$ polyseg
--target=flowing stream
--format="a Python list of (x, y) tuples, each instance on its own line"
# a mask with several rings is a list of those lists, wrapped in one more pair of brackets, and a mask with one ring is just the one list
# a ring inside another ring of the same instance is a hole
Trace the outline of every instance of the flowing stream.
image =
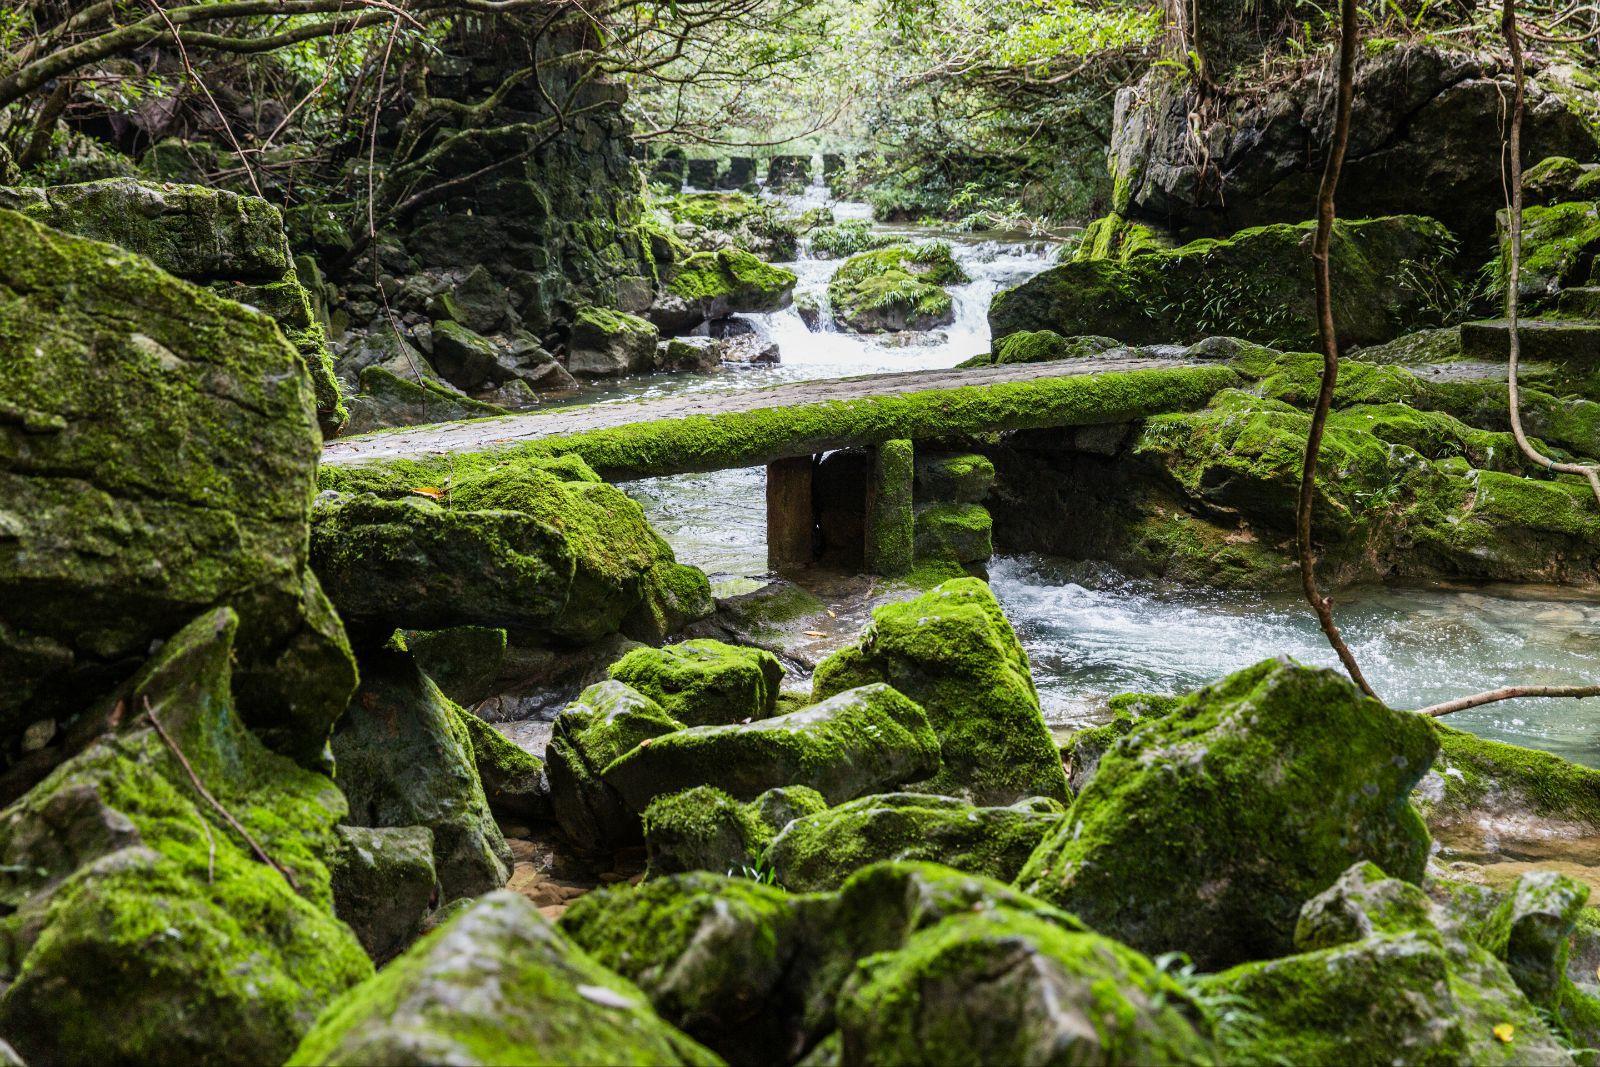
[[(1047, 719), (1060, 730), (1104, 719), (1106, 697), (1124, 691), (1182, 692), (1275, 654), (1330, 666), (1336, 664), (1310, 614), (1298, 597), (1183, 589), (1124, 578), (1101, 567), (1030, 557), (996, 557), (990, 579), (1030, 655)], [(1549, 588), (1440, 588), (1371, 586), (1345, 591), (1339, 597), (1340, 624), (1378, 692), (1394, 707), (1415, 707), (1511, 682), (1570, 684), (1600, 676), (1600, 601)], [(791, 381), (949, 367), (988, 348), (987, 307), (996, 290), (1016, 284), (1048, 266), (1054, 247), (1040, 241), (984, 239), (909, 227), (876, 227), (918, 238), (947, 239), (972, 282), (953, 288), (957, 320), (944, 331), (912, 337), (868, 338), (828, 329), (810, 332), (794, 309), (747, 319), (781, 347), (780, 365), (623, 381), (586, 394), (585, 402), (618, 402), (693, 390), (753, 388)], [(625, 485), (683, 561), (703, 567), (717, 583), (766, 573), (763, 467), (648, 480)], [(1600, 767), (1600, 701), (1512, 701), (1451, 716), (1451, 723), (1486, 736), (1547, 750)], [(789, 265), (800, 277), (796, 292), (822, 292), (841, 261), (806, 258)], [(836, 218), (866, 217), (865, 205), (834, 204)], [(822, 201), (817, 187), (790, 202), (805, 208)]]

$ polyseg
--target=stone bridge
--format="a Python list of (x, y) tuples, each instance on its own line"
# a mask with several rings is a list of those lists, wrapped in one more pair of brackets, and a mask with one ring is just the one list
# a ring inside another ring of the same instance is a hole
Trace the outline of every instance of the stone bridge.
[(1096, 359), (891, 374), (794, 383), (764, 389), (680, 394), (664, 398), (566, 407), (494, 418), (403, 428), (330, 441), (324, 449), (322, 483), (339, 489), (342, 469), (378, 464), (410, 486), (447, 486), (451, 471), (515, 461), (519, 455), (578, 455), (605, 479), (616, 481), (765, 465), (769, 564), (776, 570), (812, 563), (816, 506), (811, 479), (819, 456), (840, 449), (866, 450), (870, 466), (862, 505), (863, 559), (869, 573), (900, 574), (911, 566), (912, 457), (915, 444), (1013, 430), (1112, 424), (1203, 406), (1219, 390), (1242, 383), (1227, 366), (1171, 359)]

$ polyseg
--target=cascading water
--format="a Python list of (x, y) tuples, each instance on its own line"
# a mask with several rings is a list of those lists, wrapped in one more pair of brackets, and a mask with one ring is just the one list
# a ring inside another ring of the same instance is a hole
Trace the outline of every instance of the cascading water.
[[(1093, 567), (1064, 565), (1043, 559), (999, 557), (991, 567), (991, 583), (1030, 653), (1047, 720), (1062, 728), (1103, 719), (1105, 698), (1126, 691), (1176, 692), (1191, 689), (1272, 655), (1289, 655), (1317, 665), (1336, 665), (1313, 621), (1295, 597), (1184, 590), (1130, 580)], [(1378, 690), (1395, 706), (1418, 706), (1511, 681), (1565, 683), (1600, 675), (1600, 606), (1550, 589), (1456, 590), (1370, 587), (1341, 592), (1341, 623)], [(982, 240), (920, 228), (875, 227), (914, 239), (946, 239), (971, 282), (953, 288), (956, 322), (940, 332), (910, 337), (870, 337), (831, 329), (808, 330), (795, 309), (747, 318), (756, 329), (779, 344), (783, 361), (778, 366), (625, 382), (607, 389), (607, 400), (697, 390), (755, 388), (780, 382), (949, 367), (988, 348), (987, 308), (994, 293), (1047, 267), (1053, 248), (1039, 243)], [(765, 573), (764, 469), (754, 468), (650, 480), (625, 486), (684, 561), (704, 567), (716, 581)], [(1579, 701), (1507, 702), (1451, 716), (1452, 724), (1491, 737), (1550, 750), (1591, 765), (1600, 765), (1600, 718)], [(796, 292), (821, 295), (841, 261), (804, 258), (787, 266), (799, 276)], [(826, 194), (818, 186), (786, 201), (794, 209), (821, 204)], [(865, 205), (833, 204), (835, 218), (865, 217)]]

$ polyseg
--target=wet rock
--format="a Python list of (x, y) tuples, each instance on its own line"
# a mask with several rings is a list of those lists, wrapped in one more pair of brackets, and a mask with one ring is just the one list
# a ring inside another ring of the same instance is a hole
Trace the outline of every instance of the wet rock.
[(842, 1063), (922, 1063), (958, 1048), (960, 1061), (976, 1063), (1210, 1063), (1212, 1047), (1195, 1025), (1199, 1014), (1177, 985), (1144, 956), (1098, 934), (1070, 932), (1044, 918), (1007, 910), (954, 916), (908, 939), (904, 949), (864, 959), (839, 995), (837, 1010)]
[(591, 307), (579, 312), (569, 339), (566, 366), (569, 373), (578, 377), (611, 377), (643, 372), (654, 367), (658, 332), (655, 326), (641, 318), (621, 312)]
[(385, 647), (362, 655), (362, 684), (332, 738), (340, 783), (350, 803), (349, 823), (356, 826), (379, 827), (425, 826), (432, 831), (435, 865), (444, 900), (478, 895), (505, 885), (512, 857), (492, 816), (474, 760), (473, 743), (461, 710), (447, 700), (404, 651)]
[[(345, 814), (344, 799), (331, 781), (265, 749), (240, 719), (229, 688), (238, 615), (223, 607), (201, 616), (170, 638), (130, 684), (120, 724), (72, 757), (17, 803), (0, 813), (0, 938), (8, 947), (0, 963), (0, 1034), (28, 1063), (129, 1062), (279, 1063), (334, 997), (371, 974), (371, 964), (348, 928), (334, 918), (327, 860), (337, 851), (333, 825)], [(196, 789), (194, 776), (291, 879), (261, 860), (226, 817)]]
[(715, 785), (736, 799), (752, 799), (775, 785), (811, 786), (833, 803), (929, 776), (938, 765), (939, 744), (922, 709), (898, 692), (883, 684), (864, 684), (796, 712), (742, 725), (696, 727), (663, 735), (633, 749), (603, 769), (602, 776), (631, 812), (642, 812), (652, 799), (699, 785)]
[(480, 334), (493, 332), (501, 327), (511, 313), (506, 290), (482, 264), (473, 267), (463, 279), (437, 297), (439, 309), (447, 319), (470, 331)]
[(629, 808), (600, 775), (610, 764), (643, 742), (684, 728), (653, 701), (618, 681), (605, 681), (589, 687), (557, 718), (545, 756), (554, 816), (566, 834), (580, 848), (601, 849), (634, 842), (639, 838), (638, 808)]
[(599, 965), (550, 925), (524, 897), (501, 891), (474, 902), (322, 1018), (288, 1062), (295, 1064), (433, 1064), (582, 1063), (717, 1064), (715, 1055), (660, 1020), (638, 988)]
[(417, 938), (427, 915), (439, 901), (440, 891), (434, 865), (432, 832), (425, 826), (377, 828), (342, 826), (336, 828), (340, 845), (329, 861), (336, 914), (349, 925), (370, 957), (380, 965), (397, 954)]
[(777, 364), (782, 360), (778, 343), (757, 333), (745, 333), (724, 340), (722, 358), (725, 363), (743, 365)]
[(919, 449), (914, 460), (914, 494), (918, 501), (936, 501), (954, 503), (979, 503), (987, 495), (995, 480), (995, 468), (987, 457), (978, 454), (929, 452)]
[(675, 562), (670, 548), (650, 527), (637, 503), (599, 478), (576, 457), (520, 457), (505, 463), (459, 473), (449, 483), (448, 509), (411, 490), (442, 488), (414, 486), (405, 476), (359, 467), (324, 471), (326, 482), (355, 491), (370, 489), (401, 498), (329, 496), (316, 509), (311, 555), (346, 619), (382, 638), (395, 627), (429, 629), (472, 624), (502, 628), (535, 642), (589, 643), (620, 631), (655, 641), (714, 610), (704, 573)]
[(945, 286), (969, 280), (954, 259), (949, 246), (941, 241), (922, 245), (896, 245), (852, 255), (829, 280), (828, 301), (835, 320), (842, 326), (857, 332), (927, 331), (954, 322), (954, 303)]
[(347, 434), (358, 434), (389, 427), (424, 424), (508, 414), (506, 407), (473, 399), (432, 379), (409, 380), (379, 365), (366, 367), (360, 374), (360, 393), (348, 399), (350, 416), (343, 429)]
[(496, 346), (487, 338), (458, 323), (442, 319), (432, 325), (432, 363), (441, 375), (461, 389), (478, 389), (495, 379), (498, 363)]
[(797, 279), (791, 271), (769, 265), (751, 253), (738, 248), (723, 248), (713, 252), (697, 252), (674, 264), (669, 273), (659, 301), (647, 314), (663, 331), (676, 333), (692, 329), (709, 320), (721, 319), (736, 313), (769, 313), (789, 306)]
[(705, 372), (716, 369), (722, 360), (723, 343), (717, 339), (709, 337), (671, 338), (665, 342), (657, 360), (664, 369), (676, 371)]
[(1407, 881), (1420, 881), (1429, 848), (1428, 832), (1407, 797), (1439, 749), (1428, 721), (1363, 697), (1342, 675), (1270, 659), (1185, 698), (1169, 714), (1144, 721), (1110, 748), (1059, 830), (1038, 849), (1018, 878), (1018, 886), (1081, 916), (1090, 925), (1147, 952), (1184, 951), (1206, 969), (1288, 951), (1301, 905), (1357, 860), (1378, 862)]
[(460, 718), (472, 743), (473, 760), (491, 811), (501, 818), (525, 823), (550, 818), (552, 814), (548, 786), (544, 778), (542, 760), (522, 748), (472, 711), (460, 708)]
[[(1126, 344), (1191, 343), (1219, 333), (1297, 351), (1314, 350), (1317, 338), (1309, 248), (1314, 225), (1309, 223), (1271, 225), (1240, 231), (1227, 238), (1197, 241), (1171, 250), (1154, 249), (1124, 262), (1101, 260), (1062, 263), (995, 297), (988, 315), (997, 350), (1004, 338), (1021, 331), (1051, 331), (1065, 338), (1086, 335), (1106, 335)], [(1341, 295), (1335, 310), (1339, 341), (1346, 345), (1380, 344), (1429, 322), (1434, 292), (1416, 279), (1430, 271), (1447, 272), (1448, 234), (1437, 222), (1414, 215), (1338, 222), (1331, 250), (1334, 283)]]
[(870, 682), (885, 682), (923, 706), (943, 748), (939, 773), (918, 784), (919, 790), (962, 797), (981, 804), (1008, 804), (1032, 795), (1063, 801), (1069, 798), (1059, 753), (1044, 723), (1026, 657), (997, 601), (985, 583), (971, 578), (949, 581), (915, 600), (879, 607), (861, 639), (829, 657), (815, 671), (813, 696), (817, 699)]
[(1424, 1060), (1437, 1056), (1456, 1063), (1570, 1063), (1572, 1059), (1519, 990), (1500, 961), (1434, 910), (1423, 892), (1367, 863), (1351, 867), (1327, 890), (1307, 903), (1294, 955), (1244, 965), (1200, 979), (1201, 997), (1227, 996), (1255, 1018), (1253, 1024), (1224, 1032), (1227, 1045), (1239, 1059), (1253, 1062), (1280, 1059), (1296, 1062), (1385, 1062)]
[(992, 521), (989, 511), (978, 504), (936, 504), (916, 508), (914, 523), (915, 551), (917, 559), (945, 561), (966, 565), (983, 565), (993, 556)]
[(958, 799), (921, 794), (901, 793), (865, 797), (797, 819), (784, 827), (762, 857), (779, 884), (796, 891), (832, 890), (843, 884), (856, 870), (883, 860), (926, 860), (1007, 883), (1014, 879), (1037, 846), (1062, 820), (1066, 809), (1056, 801), (1036, 797), (1007, 807), (976, 807)]
[(749, 803), (740, 803), (716, 787), (699, 786), (674, 794), (658, 797), (647, 806), (641, 818), (652, 876), (699, 870), (730, 874), (761, 867), (764, 853), (774, 836), (796, 820), (826, 809), (826, 800), (814, 790), (803, 786), (782, 787), (766, 791)]
[(689, 726), (733, 724), (772, 716), (784, 670), (775, 655), (762, 649), (732, 645), (710, 639), (695, 639), (663, 647), (635, 649), (611, 666), (609, 675), (657, 702), (671, 717)]
[(464, 706), (476, 704), (495, 694), (496, 684), (507, 658), (507, 634), (504, 629), (479, 626), (462, 626), (434, 631), (407, 631), (403, 636), (405, 646), (420, 667), (450, 700)]
[(336, 431), (346, 418), (321, 324), (313, 319), (308, 296), (295, 273), (279, 209), (262, 199), (198, 185), (154, 183), (123, 177), (72, 185), (0, 189), (0, 209), (13, 209), (48, 227), (117, 246), (147, 258), (173, 276), (218, 290), (225, 298), (254, 306), (273, 317), (301, 357), (315, 393), (319, 422), (328, 434)]
[(663, 207), (694, 251), (712, 251), (733, 247), (770, 261), (791, 261), (798, 255), (799, 232), (793, 221), (783, 217), (777, 206), (771, 202), (742, 192), (688, 194), (669, 199)]
[(9, 760), (23, 730), (36, 721), (75, 716), (134, 672), (152, 645), (210, 606), (232, 604), (240, 615), (235, 688), (243, 715), (271, 747), (317, 766), (330, 728), (354, 685), (354, 666), (342, 627), (306, 566), (306, 522), (320, 446), (313, 384), (307, 368), (270, 320), (161, 272), (150, 261), (113, 247), (49, 230), (13, 212), (0, 211), (0, 318), (6, 322), (6, 373), (0, 377), (0, 525), (8, 546), (0, 565), (0, 659), (9, 681), (0, 697), (0, 739)]
[(1553, 156), (1544, 159), (1523, 171), (1522, 183), (1526, 205), (1540, 206), (1591, 199), (1593, 193), (1600, 193), (1600, 163), (1581, 163), (1569, 157)]

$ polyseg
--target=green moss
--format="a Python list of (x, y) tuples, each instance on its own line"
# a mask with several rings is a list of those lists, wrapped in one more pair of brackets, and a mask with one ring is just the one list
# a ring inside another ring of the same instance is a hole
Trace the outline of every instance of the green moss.
[(798, 253), (799, 229), (793, 220), (783, 218), (772, 203), (743, 192), (687, 194), (666, 199), (662, 204), (675, 223), (688, 223), (703, 230), (722, 234), (737, 246), (753, 253), (781, 261), (793, 260)]
[(740, 803), (721, 790), (710, 786), (702, 786), (655, 798), (645, 809), (642, 820), (652, 876), (698, 870), (739, 875), (759, 868), (762, 854), (777, 832), (797, 818), (826, 809), (826, 800), (813, 789), (798, 786), (770, 789), (748, 803)]
[(642, 811), (653, 798), (700, 785), (713, 785), (740, 800), (752, 799), (772, 786), (807, 785), (834, 803), (926, 776), (937, 766), (939, 743), (921, 707), (884, 685), (863, 685), (797, 712), (742, 725), (696, 727), (661, 736), (626, 753), (603, 769), (602, 777), (633, 811)]
[(462, 626), (436, 631), (409, 631), (402, 634), (404, 647), (411, 652), (417, 663), (447, 697), (458, 704), (474, 704), (491, 696), (505, 660), (507, 645), (507, 631), (498, 627)]
[(656, 701), (670, 716), (688, 725), (729, 724), (772, 716), (784, 669), (774, 655), (762, 649), (729, 645), (712, 639), (696, 639), (665, 647), (634, 649), (610, 667), (610, 676)]
[(1009, 803), (1031, 795), (1065, 801), (1068, 794), (1059, 756), (1042, 718), (1026, 655), (988, 585), (973, 578), (951, 580), (915, 600), (879, 606), (862, 638), (824, 660), (813, 675), (815, 699), (871, 682), (887, 682), (925, 708), (944, 752), (940, 772), (919, 786), (929, 792), (968, 797), (980, 803)]
[(1093, 336), (1064, 338), (1050, 330), (1016, 332), (996, 341), (991, 362), (997, 364), (1037, 363), (1080, 358), (1091, 358), (1117, 347), (1118, 343), (1114, 338)]
[(1438, 746), (1426, 721), (1362, 697), (1342, 675), (1270, 659), (1187, 697), (1165, 715), (1146, 718), (1107, 751), (1059, 832), (1034, 854), (1017, 885), (1146, 951), (1186, 950), (1202, 968), (1282, 953), (1290, 947), (1299, 905), (1358, 859), (1372, 859), (1410, 881), (1420, 880), (1428, 853), (1429, 835), (1406, 797), (1430, 765)]
[(719, 1057), (661, 1021), (638, 988), (599, 965), (542, 918), (524, 896), (498, 892), (477, 901), (329, 1009), (290, 1060), (290, 1064), (448, 1062), (478, 1067), (558, 1063), (603, 1063), (623, 1065), (719, 1064)]
[(865, 562), (869, 573), (886, 577), (897, 577), (911, 570), (914, 559), (914, 514), (913, 510), (914, 448), (911, 440), (888, 440), (873, 450), (867, 501)]
[(543, 761), (512, 741), (492, 725), (470, 710), (456, 708), (456, 714), (470, 742), (473, 761), (490, 809), (497, 814), (512, 818), (530, 819), (549, 817), (548, 797), (541, 785)]
[(652, 700), (618, 681), (607, 681), (588, 687), (557, 718), (545, 756), (553, 814), (567, 836), (581, 847), (598, 848), (638, 840), (638, 809), (628, 810), (599, 777), (603, 769), (642, 742), (682, 729), (684, 725), (671, 717)]
[(857, 870), (883, 860), (923, 860), (1006, 882), (1014, 878), (1033, 851), (1066, 813), (1060, 803), (1040, 798), (1005, 807), (976, 807), (950, 797), (902, 793), (866, 797), (795, 820), (779, 833), (762, 858), (780, 884), (797, 891), (836, 890)]
[(857, 331), (904, 330), (926, 330), (953, 320), (953, 298), (941, 287), (969, 280), (954, 259), (949, 246), (941, 241), (920, 245), (895, 245), (852, 255), (831, 277), (828, 288), (829, 302), (837, 321)]
[(1432, 721), (1440, 746), (1438, 768), (1443, 785), (1442, 798), (1422, 802), (1429, 821), (1477, 821), (1481, 809), (1521, 811), (1543, 818), (1587, 824), (1600, 834), (1600, 771), (1567, 761), (1553, 754), (1487, 739)]
[(1147, 225), (1130, 221), (1114, 213), (1094, 220), (1086, 227), (1072, 257), (1074, 261), (1109, 259), (1124, 262), (1143, 253), (1170, 248), (1173, 242)]
[[(1578, 201), (1544, 206), (1527, 206), (1523, 214), (1522, 253), (1519, 276), (1519, 293), (1527, 303), (1525, 310), (1533, 311), (1550, 302), (1562, 287), (1582, 284), (1600, 251), (1600, 205), (1592, 201)], [(1502, 225), (1500, 254), (1491, 269), (1491, 295), (1503, 296), (1506, 287), (1509, 236)]]
[(223, 608), (203, 616), (172, 637), (132, 683), (127, 706), (150, 709), (208, 791), (293, 878), (296, 887), (256, 857), (250, 844), (197, 790), (185, 768), (145, 717), (134, 711), (120, 732), (107, 734), (67, 762), (0, 816), (0, 850), (8, 859), (0, 883), (0, 1029), (31, 1062), (100, 1061), (212, 1062), (225, 1045), (233, 1062), (281, 1060), (333, 996), (371, 974), (371, 964), (348, 929), (334, 918), (326, 857), (334, 851), (333, 825), (345, 815), (344, 799), (330, 781), (265, 750), (237, 716), (230, 693), (231, 651), (239, 619)]
[(776, 310), (782, 306), (798, 279), (791, 271), (769, 265), (750, 253), (736, 248), (726, 248), (713, 252), (696, 252), (676, 265), (667, 286), (668, 291), (687, 300), (705, 302), (719, 301), (732, 310), (755, 312)]
[(915, 482), (917, 497), (920, 502), (979, 502), (988, 494), (995, 481), (995, 469), (991, 460), (981, 454), (924, 452), (916, 457)]
[(322, 465), (319, 477), (322, 488), (403, 493), (417, 486), (438, 485), (455, 473), (502, 471), (528, 457), (577, 455), (607, 479), (624, 480), (665, 474), (748, 466), (800, 452), (873, 445), (892, 439), (924, 439), (973, 432), (1133, 421), (1159, 412), (1194, 409), (1241, 379), (1229, 368), (1213, 366), (1114, 372), (905, 394), (679, 418), (573, 434), (479, 452), (457, 452), (448, 457), (371, 461), (345, 466)]
[(917, 510), (915, 521), (917, 557), (924, 559), (939, 559), (964, 564), (985, 564), (993, 554), (992, 519), (987, 509), (976, 503), (929, 504)]
[(843, 1047), (879, 1063), (921, 1063), (947, 1057), (958, 1062), (1028, 1062), (1209, 1063), (1211, 1048), (1193, 1024), (1195, 1012), (1182, 988), (1142, 955), (1099, 935), (1067, 931), (1044, 918), (1004, 909), (953, 916), (910, 938), (902, 950), (865, 959), (839, 998), (838, 1015)]
[[(990, 325), (996, 340), (1018, 331), (1050, 329), (1064, 336), (1107, 335), (1129, 344), (1190, 343), (1212, 335), (1232, 336), (1279, 347), (1310, 349), (1316, 341), (1311, 264), (1306, 248), (1314, 223), (1259, 226), (1222, 238), (1201, 239), (1170, 250), (1149, 247), (1125, 261), (1092, 259), (1062, 264), (996, 296), (990, 308)], [(1436, 287), (1420, 280), (1446, 274), (1453, 241), (1441, 224), (1414, 215), (1337, 222), (1332, 251), (1338, 333), (1345, 344), (1377, 344), (1435, 317)]]

